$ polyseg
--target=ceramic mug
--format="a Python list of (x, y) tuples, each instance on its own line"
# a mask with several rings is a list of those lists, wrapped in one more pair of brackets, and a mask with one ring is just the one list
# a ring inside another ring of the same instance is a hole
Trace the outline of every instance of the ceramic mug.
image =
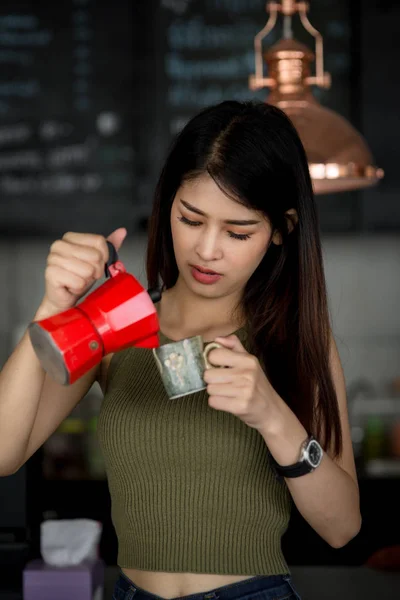
[(205, 369), (213, 366), (208, 360), (208, 355), (211, 350), (215, 348), (220, 348), (223, 346), (216, 342), (209, 342), (205, 346), (201, 335), (182, 340), (168, 343), (152, 350), (165, 388), (170, 400), (189, 394), (206, 389), (207, 385), (204, 381), (203, 376)]

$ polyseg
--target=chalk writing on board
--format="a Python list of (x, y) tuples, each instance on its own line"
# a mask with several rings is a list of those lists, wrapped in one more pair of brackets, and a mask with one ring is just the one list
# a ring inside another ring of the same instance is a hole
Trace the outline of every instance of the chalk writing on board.
[(0, 126), (0, 148), (4, 145), (23, 144), (32, 137), (33, 133), (33, 129), (29, 124), (21, 123), (13, 124), (8, 125)]
[(208, 105), (215, 104), (227, 99), (248, 100), (250, 97), (264, 99), (266, 94), (264, 90), (258, 93), (249, 92), (248, 81), (249, 75), (254, 69), (254, 56), (253, 43), (254, 37), (263, 25), (262, 2), (253, 0), (242, 0), (230, 3), (217, 0), (205, 0), (191, 5), (187, 14), (170, 19), (167, 29), (167, 48), (164, 59), (165, 71), (168, 79), (167, 90), (167, 99), (170, 112), (169, 122), (170, 132), (175, 134), (195, 112)]
[(0, 64), (26, 68), (25, 72), (17, 71), (12, 78), (5, 80), (0, 80), (0, 116), (5, 116), (11, 112), (13, 103), (17, 100), (28, 101), (40, 96), (42, 90), (40, 81), (32, 76), (29, 70), (35, 62), (35, 52), (49, 46), (54, 34), (52, 30), (42, 26), (38, 18), (32, 14), (9, 14), (0, 16)]
[(120, 224), (124, 215), (132, 216), (136, 210), (137, 190), (143, 187), (136, 174), (138, 154), (134, 146), (131, 86), (134, 76), (132, 49), (133, 24), (132, 15), (133, 3), (127, 2), (115, 7), (108, 3), (97, 3), (92, 0), (72, 0), (62, 3), (45, 0), (29, 3), (17, 0), (3, 0), (0, 6), (0, 234), (24, 233), (57, 235), (68, 229), (101, 231), (111, 226)]
[(189, 4), (194, 1), (192, 0), (161, 0), (161, 6), (164, 8), (170, 9), (171, 11), (177, 15), (181, 15), (185, 13), (188, 8)]

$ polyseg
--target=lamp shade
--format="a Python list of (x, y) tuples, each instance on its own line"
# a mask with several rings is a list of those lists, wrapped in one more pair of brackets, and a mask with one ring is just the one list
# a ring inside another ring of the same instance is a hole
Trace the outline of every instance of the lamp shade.
[[(323, 71), (323, 53), (322, 36), (312, 26), (305, 15), (309, 6), (305, 3), (286, 0), (281, 3), (271, 1), (266, 7), (271, 16), (265, 27), (255, 38), (256, 74), (249, 78), (250, 89), (270, 88), (267, 101), (283, 110), (291, 120), (297, 131), (305, 149), (315, 194), (323, 194), (361, 189), (375, 185), (384, 175), (383, 170), (375, 166), (373, 157), (364, 138), (345, 118), (334, 111), (322, 106), (313, 95), (311, 85), (317, 85), (323, 88), (330, 88), (330, 74)], [(275, 25), (278, 12), (282, 12), (288, 24), (294, 12), (299, 12), (303, 25), (316, 38), (316, 56), (307, 46), (296, 40), (290, 35), (280, 40), (262, 55), (261, 41), (272, 30)], [(263, 76), (262, 57), (267, 65), (268, 78)], [(316, 75), (311, 74), (311, 65), (316, 58)]]
[(320, 194), (347, 191), (366, 188), (376, 184), (383, 176), (383, 171), (375, 166), (372, 155), (362, 135), (342, 116), (316, 102), (288, 100), (281, 100), (273, 102), (289, 116), (299, 134), (307, 155), (309, 167), (315, 193)]

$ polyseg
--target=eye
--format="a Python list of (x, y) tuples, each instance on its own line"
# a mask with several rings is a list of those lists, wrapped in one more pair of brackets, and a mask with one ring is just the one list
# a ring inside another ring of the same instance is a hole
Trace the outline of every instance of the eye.
[(188, 225), (196, 227), (197, 226), (201, 225), (201, 222), (193, 221), (192, 221), (188, 219), (182, 215), (181, 217), (178, 217), (179, 220), (184, 223)]
[[(229, 231), (227, 233), (231, 238), (244, 241), (250, 238), (252, 236), (249, 234), (239, 234)], [(190, 226), (196, 227), (201, 225), (203, 223), (196, 221), (192, 221), (186, 218), (186, 217), (182, 215), (177, 219), (184, 223)]]
[(228, 233), (230, 237), (240, 240), (246, 240), (250, 238), (252, 236), (249, 234), (236, 234), (232, 232), (229, 231)]

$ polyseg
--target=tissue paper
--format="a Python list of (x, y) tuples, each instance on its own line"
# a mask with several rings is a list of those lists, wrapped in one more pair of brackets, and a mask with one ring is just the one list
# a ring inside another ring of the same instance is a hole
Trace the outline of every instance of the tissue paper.
[(41, 552), (44, 562), (53, 566), (64, 566), (77, 565), (88, 559), (96, 559), (98, 555), (98, 546), (102, 530), (102, 523), (89, 519), (74, 519), (72, 520), (48, 520), (41, 523)]

